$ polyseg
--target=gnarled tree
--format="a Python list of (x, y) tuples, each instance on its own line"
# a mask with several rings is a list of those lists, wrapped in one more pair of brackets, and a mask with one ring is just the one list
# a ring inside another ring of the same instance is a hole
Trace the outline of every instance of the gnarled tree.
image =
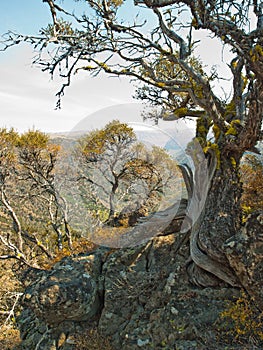
[[(188, 176), (189, 192), (191, 199), (188, 212), (192, 225), (190, 242), (192, 263), (188, 266), (192, 281), (198, 285), (217, 285), (222, 280), (231, 285), (239, 284), (225, 254), (224, 243), (239, 231), (241, 223), (240, 207), (241, 185), (239, 177), (239, 168), (240, 160), (245, 151), (253, 149), (262, 135), (261, 128), (263, 112), (263, 5), (261, 1), (253, 0), (215, 1), (139, 0), (132, 4), (116, 0), (88, 0), (82, 3), (86, 10), (83, 15), (78, 16), (65, 9), (54, 0), (45, 0), (50, 9), (53, 22), (36, 36), (26, 36), (9, 32), (5, 36), (4, 49), (21, 42), (28, 42), (39, 49), (39, 56), (35, 58), (35, 62), (52, 75), (57, 72), (66, 80), (58, 94), (58, 106), (74, 72), (81, 69), (89, 72), (95, 76), (102, 71), (112, 75), (128, 76), (145, 84), (138, 89), (138, 97), (163, 106), (165, 110), (160, 117), (172, 120), (188, 116), (197, 117), (196, 137), (206, 156), (204, 163), (196, 163), (195, 177), (189, 180), (190, 172), (185, 172)], [(229, 99), (220, 98), (215, 92), (214, 86), (222, 83), (215, 70), (207, 74), (195, 57), (196, 41), (199, 31), (210, 35), (220, 42), (223, 47), (232, 52), (233, 57), (228, 66), (232, 75), (232, 93)], [(121, 11), (126, 7), (131, 13), (139, 7), (143, 8), (140, 16), (134, 21), (126, 16), (122, 19)], [(200, 206), (200, 195), (206, 197), (201, 213), (197, 209), (198, 218), (194, 216), (196, 207)], [(202, 183), (202, 171), (205, 165), (208, 169), (208, 183)], [(213, 130), (214, 136), (212, 140), (208, 140), (209, 130)]]
[(175, 181), (179, 182), (180, 176), (176, 162), (170, 158), (169, 154), (164, 150), (156, 146), (151, 149), (147, 149), (144, 145), (138, 142), (134, 131), (130, 126), (115, 120), (106, 125), (104, 128), (92, 131), (80, 138), (75, 153), (76, 158), (78, 161), (79, 177), (78, 181), (81, 186), (81, 193), (84, 200), (89, 203), (90, 210), (96, 218), (101, 216), (108, 225), (129, 226), (136, 223), (139, 217), (146, 216), (159, 207), (161, 202), (167, 200), (169, 190), (179, 188)]

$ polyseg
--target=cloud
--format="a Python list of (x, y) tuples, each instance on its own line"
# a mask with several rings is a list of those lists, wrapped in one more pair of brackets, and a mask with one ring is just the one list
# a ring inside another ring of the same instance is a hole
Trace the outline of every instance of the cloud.
[(48, 75), (35, 67), (31, 65), (32, 52), (29, 48), (21, 47), (10, 50), (6, 53), (8, 57), (1, 57), (0, 76), (0, 97), (1, 109), (0, 126), (13, 126), (19, 131), (23, 131), (33, 126), (44, 131), (52, 132), (71, 130), (80, 120), (96, 111), (115, 104), (128, 103), (133, 101), (132, 96), (134, 88), (127, 79), (111, 78), (105, 75), (96, 78), (92, 78), (83, 72), (78, 74), (73, 77), (71, 86), (65, 91), (65, 95), (62, 101), (62, 109), (55, 111), (56, 99), (55, 95), (62, 85), (62, 81), (57, 78), (52, 81)]

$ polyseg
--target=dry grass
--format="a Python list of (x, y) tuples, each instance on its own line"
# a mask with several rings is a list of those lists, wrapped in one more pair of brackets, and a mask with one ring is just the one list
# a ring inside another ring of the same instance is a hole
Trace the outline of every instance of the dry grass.
[(83, 238), (79, 238), (79, 239), (74, 241), (72, 245), (72, 250), (69, 250), (68, 247), (63, 248), (61, 251), (57, 251), (56, 255), (55, 255), (54, 259), (50, 260), (46, 259), (40, 264), (41, 268), (42, 268), (47, 270), (51, 268), (64, 257), (75, 255), (82, 253), (87, 253), (95, 249), (97, 247), (94, 243), (87, 239)]
[(19, 345), (20, 341), (19, 330), (18, 330), (11, 325), (2, 325), (0, 329), (0, 349), (3, 350), (10, 350)]
[(1, 260), (0, 265), (0, 350), (7, 350), (12, 349), (20, 343), (19, 331), (16, 329), (14, 321), (15, 313), (17, 310), (17, 299), (18, 295), (21, 291), (21, 286), (15, 275), (15, 274), (12, 270), (12, 266), (13, 262), (9, 261), (2, 262)]
[(101, 336), (96, 329), (94, 329), (82, 334), (76, 334), (73, 338), (74, 341), (76, 345), (76, 350), (114, 350), (110, 343), (109, 339), (106, 338)]

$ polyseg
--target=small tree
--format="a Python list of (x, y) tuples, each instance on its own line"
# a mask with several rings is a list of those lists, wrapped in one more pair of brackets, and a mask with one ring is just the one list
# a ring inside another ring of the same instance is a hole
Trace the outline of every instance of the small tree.
[[(80, 180), (89, 186), (82, 189), (84, 196), (88, 196), (93, 204), (93, 212), (101, 208), (107, 212), (106, 222), (112, 225), (119, 223), (119, 219), (126, 213), (128, 216), (140, 211), (142, 216), (146, 216), (149, 211), (153, 211), (160, 201), (164, 193), (164, 188), (172, 185), (172, 181), (177, 181), (178, 169), (176, 164), (165, 151), (155, 147), (151, 150), (147, 150), (145, 146), (136, 142), (136, 136), (132, 128), (117, 121), (113, 121), (108, 124), (102, 129), (93, 131), (79, 140), (79, 145), (76, 154), (80, 161), (80, 169), (81, 173)], [(142, 213), (142, 208), (144, 208), (144, 215)], [(79, 151), (81, 156), (79, 159)]]
[(105, 126), (103, 129), (93, 131), (79, 141), (79, 147), (83, 172), (81, 178), (85, 180), (90, 185), (91, 193), (95, 193), (95, 196), (98, 196), (103, 207), (108, 208), (108, 215), (107, 220), (112, 221), (116, 213), (117, 192), (120, 185), (120, 180), (125, 171), (124, 165), (130, 157), (130, 147), (136, 138), (132, 129), (125, 124), (122, 124), (117, 121), (113, 121)]
[(66, 200), (60, 193), (56, 182), (55, 181), (55, 168), (61, 146), (52, 144), (49, 139), (49, 136), (39, 131), (29, 131), (21, 135), (18, 145), (18, 151), (20, 162), (23, 168), (22, 176), (30, 185), (30, 195), (32, 199), (34, 197), (47, 208), (50, 222), (53, 229), (57, 235), (57, 241), (58, 249), (61, 250), (63, 237), (65, 235), (70, 249), (72, 246), (72, 240), (68, 218), (68, 208)]
[[(0, 129), (0, 136), (1, 149), (0, 158), (0, 182), (1, 188), (0, 213), (2, 225), (0, 238), (2, 254), (0, 258), (3, 259), (14, 258), (29, 265), (34, 261), (37, 254), (42, 254), (51, 259), (55, 250), (56, 242), (59, 249), (62, 249), (62, 242), (65, 236), (70, 248), (72, 243), (70, 228), (68, 221), (68, 210), (65, 198), (60, 195), (59, 190), (55, 182), (55, 167), (60, 147), (51, 143), (47, 134), (38, 131), (30, 130), (19, 136), (14, 130)], [(52, 237), (52, 232), (56, 233), (56, 241)]]

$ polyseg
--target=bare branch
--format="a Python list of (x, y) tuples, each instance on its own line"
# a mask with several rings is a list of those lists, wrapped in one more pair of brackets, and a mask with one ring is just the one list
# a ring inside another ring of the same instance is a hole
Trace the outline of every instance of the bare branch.
[(4, 186), (1, 186), (1, 200), (3, 204), (8, 211), (9, 214), (13, 221), (13, 228), (16, 234), (17, 234), (18, 242), (18, 249), (21, 254), (23, 250), (23, 240), (22, 235), (21, 224), (15, 212), (15, 211), (8, 201), (6, 194), (4, 190)]
[(180, 53), (179, 57), (181, 60), (185, 60), (189, 55), (190, 53), (188, 49), (188, 46), (182, 38), (174, 31), (168, 28), (166, 24), (165, 25), (164, 20), (159, 10), (155, 8), (154, 7), (154, 12), (158, 17), (160, 25), (161, 28), (166, 35), (180, 46)]

